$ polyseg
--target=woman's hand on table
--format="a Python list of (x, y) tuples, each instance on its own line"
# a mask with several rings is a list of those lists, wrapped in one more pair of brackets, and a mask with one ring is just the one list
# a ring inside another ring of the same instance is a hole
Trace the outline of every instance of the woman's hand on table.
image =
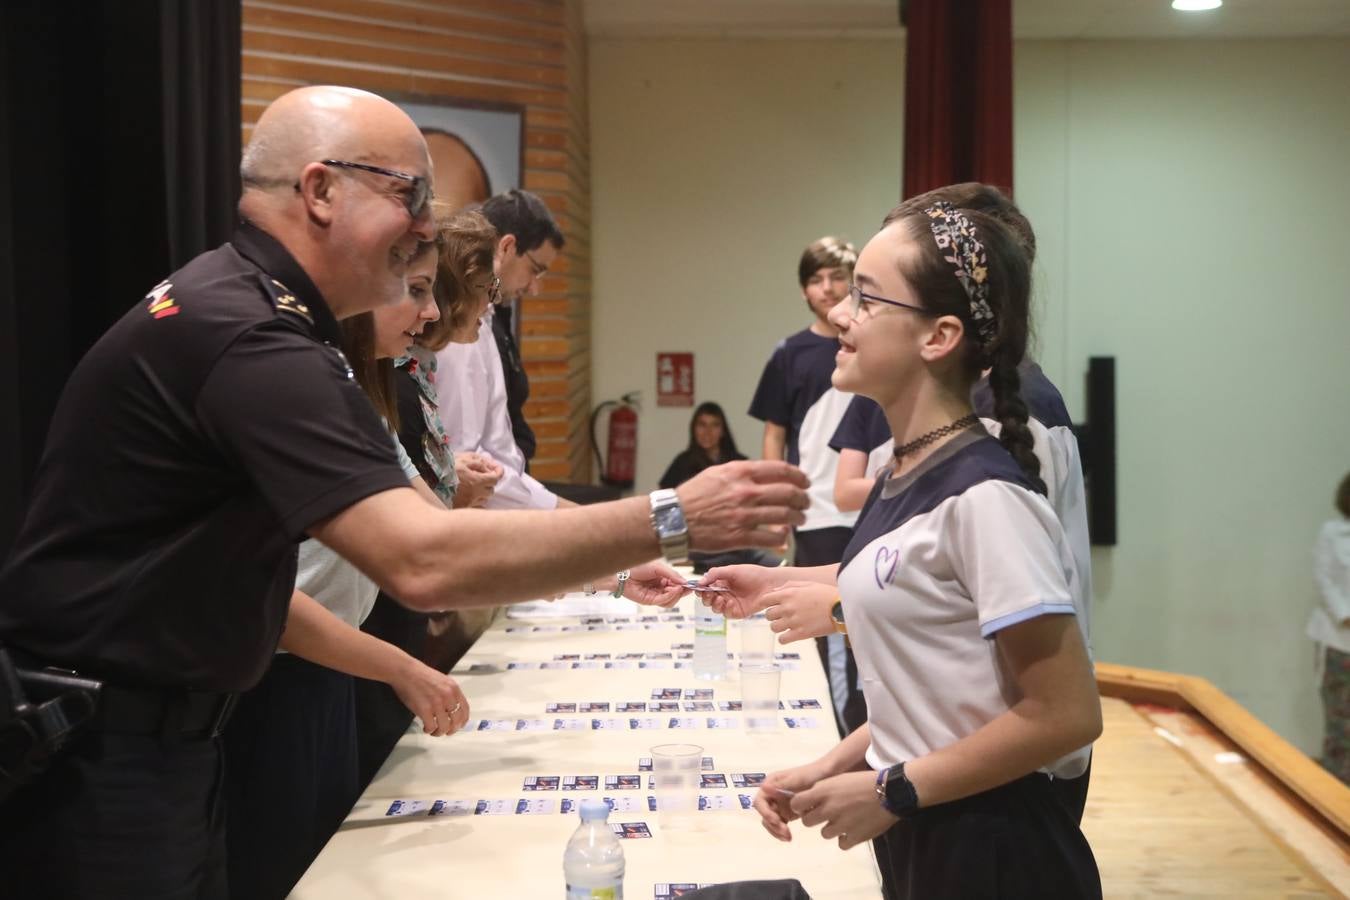
[(470, 714), (470, 705), (455, 679), (409, 657), (409, 664), (401, 676), (391, 681), (390, 685), (407, 708), (422, 721), (424, 733), (434, 736), (449, 736), (466, 724)]
[(745, 618), (764, 608), (763, 595), (781, 582), (782, 576), (777, 568), (748, 564), (715, 567), (708, 571), (699, 582), (701, 586), (726, 588), (723, 592), (700, 592), (698, 586), (692, 589), (700, 599), (715, 612), (733, 619)]
[(765, 609), (765, 616), (773, 632), (780, 635), (778, 643), (785, 644), (809, 638), (826, 636), (836, 632), (832, 610), (839, 597), (836, 587), (816, 582), (793, 581), (766, 591), (759, 602)]
[(787, 823), (798, 817), (790, 805), (795, 795), (810, 788), (826, 775), (826, 769), (820, 760), (806, 765), (770, 773), (760, 787), (753, 802), (753, 807), (761, 816), (762, 824), (769, 833), (780, 841), (790, 841), (792, 837)]
[(688, 592), (683, 576), (662, 561), (655, 561), (632, 568), (623, 592), (625, 597), (640, 604), (670, 608)]
[(793, 814), (801, 817), (802, 824), (809, 827), (821, 826), (821, 836), (826, 839), (837, 839), (841, 849), (846, 850), (884, 833), (900, 819), (882, 807), (876, 792), (876, 773), (868, 770), (836, 775), (822, 780), (791, 798), (789, 805)]

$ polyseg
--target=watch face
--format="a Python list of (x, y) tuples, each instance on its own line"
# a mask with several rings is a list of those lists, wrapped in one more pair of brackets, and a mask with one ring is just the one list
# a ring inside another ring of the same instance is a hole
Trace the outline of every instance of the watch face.
[(654, 515), (657, 531), (663, 535), (675, 534), (687, 530), (682, 512), (677, 506), (672, 506), (655, 510)]
[(842, 605), (842, 601), (838, 601), (831, 607), (831, 615), (834, 620), (839, 623), (844, 622), (844, 614)]

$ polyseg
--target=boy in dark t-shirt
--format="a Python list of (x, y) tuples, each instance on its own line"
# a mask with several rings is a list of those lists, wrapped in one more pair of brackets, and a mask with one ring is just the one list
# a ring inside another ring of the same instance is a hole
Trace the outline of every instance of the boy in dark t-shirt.
[[(835, 237), (824, 237), (805, 248), (799, 263), (799, 280), (803, 297), (815, 318), (809, 327), (784, 339), (776, 346), (764, 370), (748, 413), (764, 422), (763, 458), (784, 459), (799, 466), (811, 478), (810, 507), (805, 511), (806, 522), (794, 530), (795, 566), (816, 566), (838, 562), (848, 542), (857, 514), (839, 512), (832, 497), (838, 456), (828, 445), (852, 396), (832, 388), (831, 380), (838, 348), (837, 331), (827, 318), (830, 311), (847, 297), (857, 253), (851, 245)], [(857, 685), (856, 670), (841, 634), (816, 640), (827, 672), (838, 719), (848, 731), (865, 721), (865, 709)]]

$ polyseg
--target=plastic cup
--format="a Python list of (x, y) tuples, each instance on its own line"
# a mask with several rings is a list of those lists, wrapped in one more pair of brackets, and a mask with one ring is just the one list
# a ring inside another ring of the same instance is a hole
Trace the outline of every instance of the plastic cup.
[(691, 744), (662, 744), (651, 747), (652, 769), (652, 778), (658, 814), (665, 820), (673, 816), (681, 816), (697, 812), (698, 799), (703, 747)]
[(741, 663), (773, 663), (776, 644), (776, 637), (762, 611), (742, 620), (740, 624)]
[(747, 730), (754, 732), (764, 732), (777, 730), (779, 723), (778, 708), (780, 681), (780, 667), (776, 662), (742, 662), (739, 668), (742, 693), (742, 708)]

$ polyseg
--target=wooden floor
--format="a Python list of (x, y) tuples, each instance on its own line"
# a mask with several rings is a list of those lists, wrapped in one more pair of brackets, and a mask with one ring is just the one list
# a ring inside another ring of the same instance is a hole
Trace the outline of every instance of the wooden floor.
[(1103, 698), (1105, 733), (1095, 748), (1090, 796), (1083, 824), (1100, 868), (1106, 898), (1158, 897), (1295, 898), (1346, 897), (1350, 890), (1350, 849), (1339, 836), (1327, 833), (1307, 817), (1303, 808), (1247, 761), (1222, 736), (1197, 717), (1156, 707), (1134, 706), (1120, 699)]

